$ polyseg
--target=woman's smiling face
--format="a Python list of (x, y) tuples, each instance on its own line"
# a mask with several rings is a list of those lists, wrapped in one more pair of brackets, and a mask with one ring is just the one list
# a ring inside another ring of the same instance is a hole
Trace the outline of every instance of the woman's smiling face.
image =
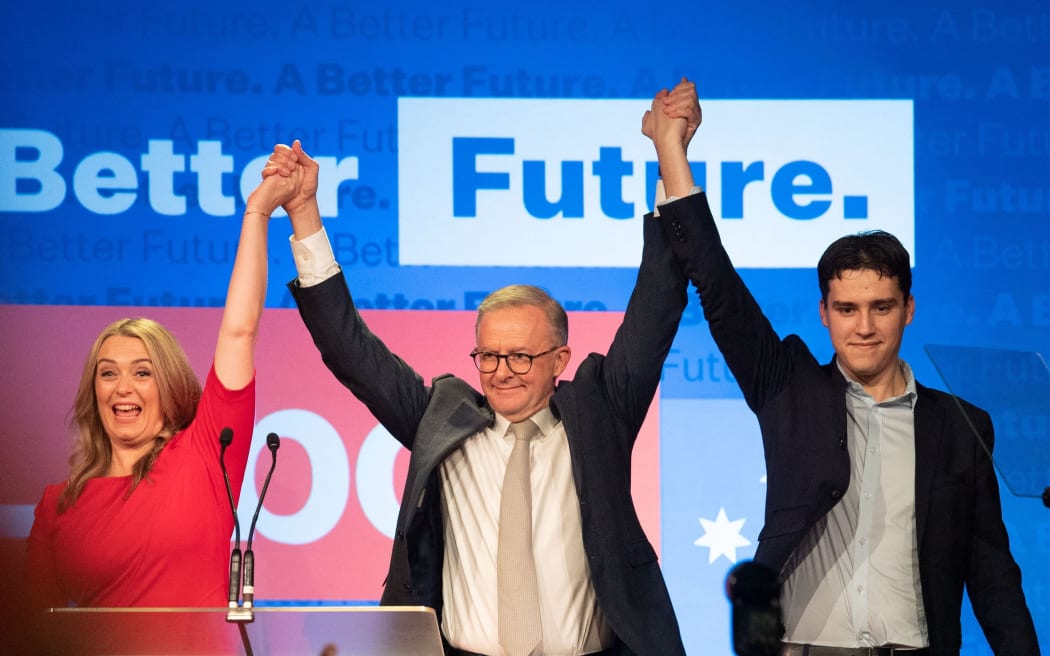
[(134, 337), (115, 335), (105, 339), (99, 351), (96, 367), (94, 388), (99, 413), (104, 429), (114, 448), (136, 448), (152, 441), (163, 429), (163, 417), (153, 364), (142, 340)]

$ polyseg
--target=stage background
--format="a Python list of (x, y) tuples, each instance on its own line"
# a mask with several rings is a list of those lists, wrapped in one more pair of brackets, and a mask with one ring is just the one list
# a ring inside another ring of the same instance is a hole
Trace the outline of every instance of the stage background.
[[(816, 256), (833, 235), (889, 225), (914, 252), (916, 319), (907, 332), (902, 354), (925, 384), (945, 388), (922, 346), (931, 343), (1047, 351), (1050, 341), (1050, 13), (1044, 2), (889, 2), (857, 9), (822, 0), (785, 10), (779, 3), (532, 3), (502, 7), (483, 3), (367, 3), (183, 2), (174, 7), (117, 1), (101, 6), (45, 1), (7, 5), (0, 30), (0, 255), (3, 353), (0, 507), (5, 603), (16, 603), (22, 544), (44, 485), (62, 479), (70, 441), (64, 423), (82, 358), (102, 325), (125, 314), (149, 314), (175, 326), (202, 376), (207, 369), (246, 193), (273, 144), (297, 139), (324, 161), (322, 209), (351, 286), (377, 328), (428, 376), (448, 369), (470, 376), (471, 312), (486, 292), (514, 281), (543, 285), (571, 310), (576, 363), (590, 349), (603, 350), (632, 288), (653, 155), (638, 126), (653, 93), (687, 75), (698, 84), (706, 119), (690, 151), (709, 190), (733, 259), (780, 334), (799, 333), (823, 360), (832, 354), (817, 314)], [(270, 285), (261, 351), (258, 437), (276, 429), (286, 438), (255, 546), (260, 599), (330, 602), (379, 599), (404, 458), (321, 366), (282, 283), (294, 276), (284, 219), (273, 220)], [(722, 586), (728, 568), (752, 555), (761, 522), (763, 468), (756, 426), (725, 369), (693, 297), (667, 364), (641, 457), (640, 502), (665, 572), (690, 654), (729, 654), (729, 613)], [(1050, 511), (1002, 490), (1005, 517), (1044, 649), (1050, 642)], [(792, 196), (775, 175), (798, 161), (828, 185)], [(964, 612), (964, 655), (990, 654), (973, 616)], [(764, 165), (745, 194), (726, 185), (735, 163)], [(1050, 445), (1050, 420), (1045, 412), (1015, 430)], [(1050, 482), (1050, 469), (1037, 460), (1021, 475)], [(267, 464), (263, 457), (245, 487), (250, 502)], [(454, 162), (454, 142), (480, 153)], [(504, 183), (470, 173), (507, 174)]]

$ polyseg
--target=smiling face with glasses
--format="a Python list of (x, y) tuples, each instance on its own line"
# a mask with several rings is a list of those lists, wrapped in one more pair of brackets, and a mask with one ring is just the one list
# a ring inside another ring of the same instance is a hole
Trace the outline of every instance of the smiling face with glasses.
[(503, 355), (489, 352), (475, 350), (470, 354), (480, 373), (493, 373), (498, 369), (501, 359), (505, 362), (507, 367), (515, 374), (523, 375), (529, 373), (535, 359), (555, 352), (559, 347), (554, 347), (541, 353), (533, 354), (514, 352)]
[(554, 391), (556, 379), (564, 370), (569, 361), (570, 351), (568, 347), (558, 345), (557, 333), (542, 308), (532, 305), (510, 305), (489, 310), (479, 318), (477, 329), (477, 346), (470, 355), (479, 371), (481, 387), (491, 407), (512, 422), (523, 420), (545, 407)]

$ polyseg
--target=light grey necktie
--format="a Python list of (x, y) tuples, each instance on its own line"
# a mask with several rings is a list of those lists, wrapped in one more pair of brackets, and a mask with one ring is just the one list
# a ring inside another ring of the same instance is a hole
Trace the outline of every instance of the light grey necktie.
[(532, 547), (532, 524), (530, 468), (530, 441), (539, 431), (538, 426), (530, 419), (510, 425), (516, 439), (508, 462), (501, 495), (497, 558), (499, 641), (510, 656), (528, 656), (542, 640), (542, 626), (535, 563)]

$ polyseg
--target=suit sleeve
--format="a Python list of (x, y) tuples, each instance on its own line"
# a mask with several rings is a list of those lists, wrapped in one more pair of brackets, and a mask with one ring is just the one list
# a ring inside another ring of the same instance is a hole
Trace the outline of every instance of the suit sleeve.
[(643, 219), (643, 252), (635, 284), (621, 323), (610, 346), (601, 371), (601, 385), (612, 406), (631, 429), (628, 434), (635, 436), (648, 411), (660, 380), (664, 362), (669, 352), (687, 302), (685, 275), (669, 247), (666, 236), (657, 223), (663, 220), (648, 213)]
[(966, 587), (975, 614), (994, 653), (1006, 656), (1039, 655), (1039, 650), (1034, 625), (1021, 587), (1021, 572), (1010, 552), (1009, 540), (1002, 517), (1000, 494), (992, 460), (990, 456), (994, 442), (993, 428), (988, 414), (980, 410), (975, 422), (987, 451), (981, 444), (976, 444), (976, 487), (973, 535), (971, 541)]
[(336, 275), (315, 286), (300, 287), (294, 279), (288, 286), (297, 304), (301, 316), (325, 364), (338, 380), (366, 405), (379, 422), (405, 447), (411, 449), (414, 436), (427, 405), (429, 392), (421, 377), (369, 330), (354, 304), (343, 273)]
[(722, 243), (705, 194), (701, 193), (662, 207), (661, 216), (671, 244), (689, 279), (695, 286), (712, 336), (737, 381), (750, 408), (756, 412), (788, 381), (791, 360), (780, 339), (734, 267)]

